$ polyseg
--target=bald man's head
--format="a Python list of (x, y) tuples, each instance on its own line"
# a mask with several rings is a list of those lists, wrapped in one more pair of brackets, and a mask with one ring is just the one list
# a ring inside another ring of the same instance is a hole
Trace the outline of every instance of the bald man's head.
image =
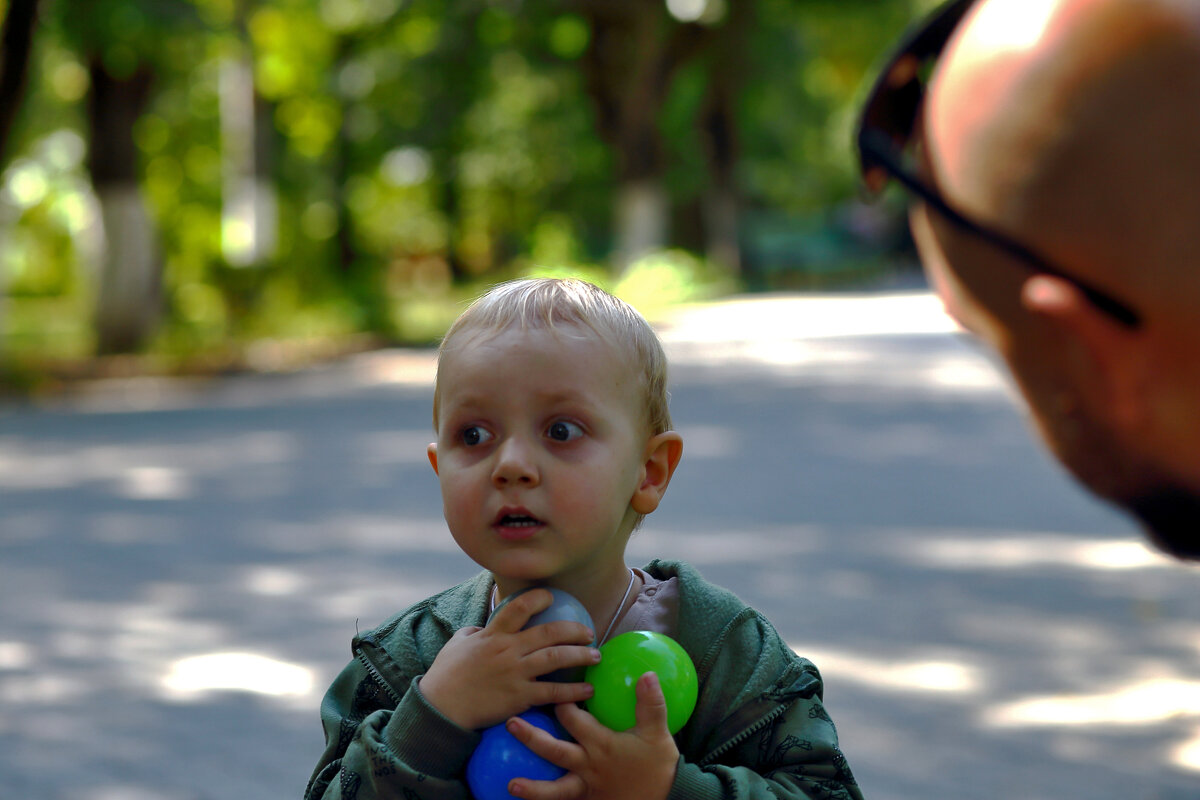
[(1061, 270), (1131, 307), (1142, 320), (1136, 328), (1112, 319), (1073, 282), (1044, 273), (924, 204), (913, 207), (912, 226), (927, 272), (952, 313), (1002, 354), (1032, 410), (1037, 427), (1056, 456), (1095, 492), (1133, 510), (1177, 553), (1200, 554), (1200, 241), (1200, 4), (1192, 0), (980, 0), (960, 23), (932, 77), (919, 127), (927, 179), (958, 212), (1024, 245)]
[(978, 4), (949, 46), (929, 92), (925, 119), (927, 147), (934, 180), (963, 206), (1137, 307), (1147, 304), (1192, 316), (1200, 289), (1200, 83), (1200, 3), (1177, 0), (995, 0)]

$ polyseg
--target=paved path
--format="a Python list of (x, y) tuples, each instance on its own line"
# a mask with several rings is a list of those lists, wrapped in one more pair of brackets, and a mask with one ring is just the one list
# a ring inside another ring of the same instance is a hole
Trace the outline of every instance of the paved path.
[[(826, 674), (828, 704), (868, 797), (876, 800), (1098, 798), (1191, 799), (1200, 796), (1200, 574), (1147, 552), (1131, 523), (1085, 496), (1034, 446), (1006, 388), (985, 358), (958, 338), (926, 294), (859, 296), (761, 298), (696, 309), (663, 326), (674, 364), (673, 409), (687, 452), (667, 500), (632, 543), (633, 554), (683, 556), (757, 606)], [(321, 743), (316, 710), (322, 690), (346, 659), (353, 631), (475, 571), (444, 532), (435, 480), (426, 463), (432, 361), (426, 352), (386, 351), (294, 375), (244, 377), (212, 382), (140, 381), (98, 384), (73, 399), (39, 407), (0, 405), (0, 797), (51, 800), (272, 800), (299, 797)]]

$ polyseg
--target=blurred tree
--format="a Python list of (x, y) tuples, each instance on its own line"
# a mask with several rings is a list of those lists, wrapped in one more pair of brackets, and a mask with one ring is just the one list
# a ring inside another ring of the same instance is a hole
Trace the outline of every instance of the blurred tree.
[(141, 347), (157, 327), (162, 309), (162, 261), (156, 229), (142, 192), (140, 153), (133, 135), (149, 104), (157, 63), (165, 57), (166, 30), (190, 17), (189, 7), (180, 0), (62, 0), (59, 5), (64, 30), (87, 66), (90, 88), (87, 100), (88, 170), (99, 207), (104, 239), (104, 250), (98, 276), (94, 317), (96, 350), (101, 354), (133, 352)]
[(154, 228), (140, 188), (138, 152), (131, 133), (146, 107), (153, 78), (149, 69), (139, 64), (130, 74), (112, 74), (97, 51), (89, 54), (90, 92), (88, 106), (89, 156), (87, 162), (92, 186), (100, 206), (106, 249), (99, 279), (95, 317), (97, 352), (101, 354), (134, 352), (154, 330), (160, 316), (161, 263)]
[(664, 3), (641, 0), (579, 0), (577, 8), (592, 30), (585, 58), (581, 62), (587, 89), (595, 105), (599, 133), (615, 152), (617, 178), (614, 220), (614, 256), (618, 269), (623, 269), (637, 257), (668, 245), (670, 200), (665, 182), (668, 149), (660, 125), (660, 116), (678, 69), (714, 41), (709, 26), (678, 23)]
[(756, 10), (754, 0), (736, 0), (729, 7), (728, 15), (718, 32), (719, 36), (707, 53), (705, 75), (706, 91), (698, 113), (697, 127), (704, 146), (709, 180), (703, 203), (705, 230), (705, 251), (708, 259), (736, 273), (741, 271), (740, 222), (743, 189), (738, 185), (738, 168), (742, 155), (738, 101), (747, 78), (747, 57), (748, 35), (753, 24)]
[(27, 88), (28, 70), (34, 30), (38, 16), (38, 0), (9, 0), (0, 33), (0, 170), (8, 160), (10, 134)]
[(259, 267), (273, 255), (277, 229), (275, 187), (269, 170), (274, 138), (266, 134), (270, 129), (270, 111), (255, 88), (253, 55), (250, 48), (247, 27), (248, 0), (234, 0), (231, 15), (230, 31), (220, 56), (218, 85), (219, 95), (220, 147), (222, 166), (222, 218), (221, 231), (222, 253), (226, 261), (234, 267)]
[[(33, 31), (36, 25), (38, 12), (38, 0), (9, 0), (0, 29), (0, 173), (8, 161), (9, 149), (8, 145), (16, 118), (26, 91)], [(0, 327), (4, 322), (3, 309), (6, 283), (0, 274)], [(4, 348), (0, 345), (0, 355)]]
[[(842, 223), (829, 210), (847, 206), (856, 192), (849, 138), (855, 99), (868, 67), (926, 0), (374, 0), (41, 0), (0, 0), (4, 15), (0, 71), (0, 206), (0, 266), (11, 294), (5, 337), (52, 331), (76, 354), (83, 343), (104, 352), (150, 347), (185, 353), (263, 337), (317, 338), (365, 331), (403, 339), (433, 336), (458, 287), (520, 274), (536, 266), (582, 268), (599, 275), (650, 249), (680, 246), (748, 276), (765, 269), (805, 268), (811, 248), (794, 240)], [(839, 259), (835, 238), (826, 237), (827, 259)], [(93, 306), (94, 336), (79, 322)]]

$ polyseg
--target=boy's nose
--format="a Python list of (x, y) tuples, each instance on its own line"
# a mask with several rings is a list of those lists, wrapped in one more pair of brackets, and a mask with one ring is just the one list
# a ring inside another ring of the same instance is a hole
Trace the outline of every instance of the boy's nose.
[(506, 440), (500, 445), (492, 475), (494, 486), (505, 487), (515, 483), (528, 486), (536, 485), (539, 481), (538, 469), (528, 447), (514, 437)]

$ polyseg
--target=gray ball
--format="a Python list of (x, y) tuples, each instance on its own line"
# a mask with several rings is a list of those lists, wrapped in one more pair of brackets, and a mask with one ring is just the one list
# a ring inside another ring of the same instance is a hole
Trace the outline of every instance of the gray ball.
[[(580, 623), (593, 632), (595, 638), (595, 627), (591, 618), (585, 607), (570, 593), (556, 588), (540, 587), (549, 590), (554, 598), (552, 604), (546, 609), (532, 616), (524, 627), (528, 628), (538, 625), (558, 621), (568, 621)], [(582, 682), (586, 667), (581, 666), (561, 669), (539, 676), (539, 680), (562, 682)], [(531, 587), (517, 592), (505, 598), (490, 615), (488, 621), (514, 598), (537, 587)], [(597, 641), (593, 637), (592, 647), (597, 647)]]

